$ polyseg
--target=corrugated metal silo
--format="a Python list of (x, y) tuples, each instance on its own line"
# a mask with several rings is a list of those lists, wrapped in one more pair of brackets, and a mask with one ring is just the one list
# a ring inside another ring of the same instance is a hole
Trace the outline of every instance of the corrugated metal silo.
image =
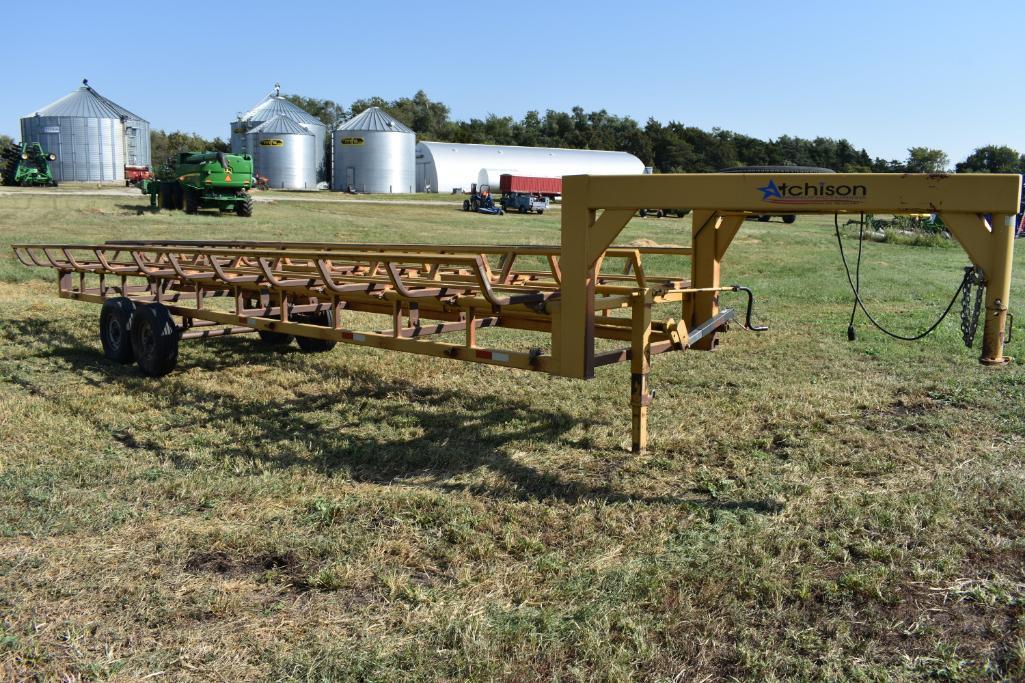
[(52, 152), (58, 158), (51, 166), (56, 181), (124, 181), (124, 165), (150, 166), (150, 137), (149, 122), (99, 94), (84, 79), (82, 87), (45, 107), (21, 119), (22, 140), (26, 142), (38, 142), (46, 152)]
[(415, 135), (413, 131), (377, 107), (371, 107), (343, 124), (333, 133), (334, 169), (332, 176), (332, 189), (376, 193), (412, 193), (415, 189)]
[(269, 94), (258, 104), (230, 124), (231, 135), (230, 139), (231, 151), (237, 154), (247, 153), (252, 154), (254, 150), (248, 149), (248, 133), (258, 126), (279, 116), (283, 116), (299, 124), (314, 136), (316, 156), (316, 180), (321, 181), (326, 180), (326, 147), (328, 136), (327, 126), (319, 119), (293, 104), (280, 94), (280, 85), (275, 83), (275, 90)]
[(267, 177), (269, 186), (273, 188), (286, 189), (316, 189), (317, 183), (315, 137), (310, 131), (291, 119), (284, 116), (277, 116), (253, 129), (247, 135), (247, 146), (251, 151), (255, 173)]

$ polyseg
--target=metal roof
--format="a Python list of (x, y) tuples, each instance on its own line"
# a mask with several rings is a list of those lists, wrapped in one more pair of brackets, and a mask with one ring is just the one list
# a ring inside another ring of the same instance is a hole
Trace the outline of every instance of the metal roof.
[(267, 95), (265, 99), (248, 111), (239, 117), (239, 121), (268, 121), (278, 116), (284, 116), (294, 121), (307, 125), (326, 126), (322, 121), (289, 101), (284, 97), (280, 95), (280, 87), (276, 83), (274, 92)]
[(358, 115), (340, 125), (337, 130), (356, 131), (369, 131), (413, 133), (413, 131), (393, 117), (383, 111), (378, 107), (370, 107)]
[(454, 188), (469, 188), (471, 183), (477, 182), (481, 170), (487, 170), (490, 175), (510, 174), (543, 177), (559, 177), (578, 174), (601, 175), (631, 175), (644, 173), (644, 164), (637, 157), (625, 152), (611, 151), (434, 142), (419, 142), (416, 146), (416, 163), (429, 165), (432, 174), (430, 180), (433, 191), (445, 193)]
[(279, 115), (263, 123), (249, 131), (250, 134), (278, 134), (301, 135), (312, 135), (312, 133), (297, 122), (283, 115)]
[(99, 94), (84, 79), (83, 86), (52, 103), (26, 116), (73, 117), (116, 119), (126, 118), (141, 121), (146, 120), (133, 113)]

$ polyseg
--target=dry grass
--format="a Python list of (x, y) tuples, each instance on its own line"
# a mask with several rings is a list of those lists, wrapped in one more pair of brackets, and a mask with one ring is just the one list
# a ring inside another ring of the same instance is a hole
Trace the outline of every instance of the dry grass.
[[(535, 680), (1019, 680), (1025, 677), (1025, 467), (1025, 370), (981, 368), (960, 344), (953, 319), (922, 345), (900, 345), (864, 328), (859, 342), (845, 341), (848, 299), (827, 221), (801, 221), (794, 226), (747, 224), (729, 258), (725, 279), (753, 285), (769, 334), (729, 333), (718, 352), (673, 354), (655, 359), (651, 452), (641, 457), (628, 454), (627, 367), (608, 368), (588, 383), (350, 347), (322, 355), (266, 350), (246, 336), (185, 344), (177, 371), (159, 382), (101, 360), (96, 337), (97, 308), (55, 299), (48, 272), (28, 272), (0, 250), (0, 674), (16, 680)], [(468, 215), (448, 207), (278, 203), (258, 206), (256, 219), (138, 213), (141, 198), (0, 197), (0, 242), (157, 236), (429, 241), (556, 242), (558, 217)], [(865, 292), (882, 314), (908, 328), (923, 326), (956, 284), (964, 258), (958, 250), (866, 243)], [(687, 243), (688, 219), (634, 220), (622, 242)], [(1023, 262), (1011, 301), (1023, 301)]]

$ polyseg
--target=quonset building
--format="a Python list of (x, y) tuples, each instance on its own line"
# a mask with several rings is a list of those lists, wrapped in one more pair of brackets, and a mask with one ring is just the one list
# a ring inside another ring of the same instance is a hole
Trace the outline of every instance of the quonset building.
[[(326, 153), (327, 127), (322, 121), (292, 103), (280, 94), (280, 86), (275, 83), (275, 90), (269, 94), (259, 103), (230, 124), (231, 130), (230, 147), (233, 154), (254, 154), (250, 144), (249, 134), (254, 129), (278, 117), (284, 117), (293, 121), (313, 135), (314, 141), (315, 156), (312, 169), (317, 181), (326, 180), (326, 168), (325, 163)], [(254, 166), (254, 172), (269, 177), (272, 184), (276, 187), (275, 179), (258, 166)]]
[(94, 182), (123, 181), (125, 165), (150, 166), (150, 128), (146, 120), (99, 94), (83, 79), (83, 86), (20, 120), (22, 142), (38, 142), (45, 152), (56, 154), (56, 161), (50, 165), (56, 181), (61, 182), (83, 181)]
[(641, 160), (626, 152), (470, 144), (431, 142), (421, 142), (416, 145), (416, 192), (450, 193), (456, 190), (469, 190), (472, 183), (487, 184), (497, 190), (500, 175), (506, 173), (523, 176), (558, 177), (581, 174), (598, 175), (624, 175), (643, 174), (646, 168)]

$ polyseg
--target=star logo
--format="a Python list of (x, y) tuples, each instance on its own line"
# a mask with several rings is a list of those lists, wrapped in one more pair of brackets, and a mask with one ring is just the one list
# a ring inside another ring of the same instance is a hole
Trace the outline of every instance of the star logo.
[(775, 198), (783, 199), (783, 196), (774, 181), (775, 180), (770, 180), (767, 186), (756, 188), (763, 193), (762, 201), (764, 201)]

